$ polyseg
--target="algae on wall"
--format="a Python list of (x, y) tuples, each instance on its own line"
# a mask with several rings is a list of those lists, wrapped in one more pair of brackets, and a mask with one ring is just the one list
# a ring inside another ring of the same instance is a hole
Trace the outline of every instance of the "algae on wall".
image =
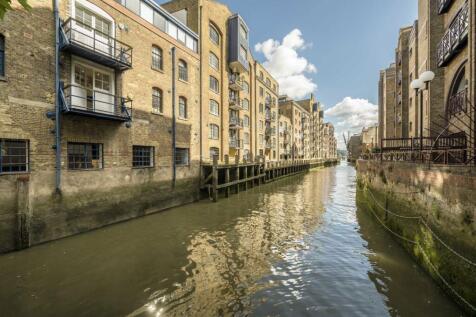
[(444, 211), (437, 203), (429, 204), (422, 200), (421, 192), (415, 189), (404, 193), (399, 193), (385, 186), (388, 178), (379, 174), (377, 179), (367, 175), (359, 175), (357, 187), (357, 206), (360, 210), (371, 213), (376, 220), (383, 225), (431, 276), (436, 281), (470, 314), (476, 314), (476, 267), (455, 253), (461, 254), (467, 259), (476, 259), (476, 246), (461, 237), (461, 227), (464, 223), (448, 225), (445, 229), (435, 227), (435, 223)]

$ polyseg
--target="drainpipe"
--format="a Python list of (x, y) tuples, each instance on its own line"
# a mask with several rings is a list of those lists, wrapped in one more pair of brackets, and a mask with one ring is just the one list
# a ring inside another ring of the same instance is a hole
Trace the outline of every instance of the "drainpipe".
[(173, 187), (175, 187), (176, 179), (176, 108), (176, 100), (175, 102), (176, 96), (176, 67), (175, 52), (176, 48), (172, 46), (171, 50), (172, 66), (172, 119), (172, 158), (173, 170), (172, 181)]
[[(198, 33), (200, 37), (198, 42), (199, 48), (198, 46), (200, 57), (200, 61), (199, 66), (200, 64), (199, 77), (199, 89), (200, 93), (199, 104), (200, 114), (199, 129), (200, 161), (200, 165), (203, 161), (203, 151), (202, 146), (203, 148), (202, 140), (203, 126), (203, 117), (202, 110), (203, 104), (202, 100), (203, 90), (203, 84), (202, 79), (203, 81), (202, 64), (204, 59), (203, 58), (203, 53), (201, 48), (202, 32), (202, 12), (203, 8), (200, 4), (199, 11), (199, 33)], [(200, 166), (200, 179), (201, 177), (202, 170)], [(220, 108), (219, 111), (221, 110)]]
[(55, 178), (55, 185), (56, 193), (59, 194), (61, 193), (61, 116), (60, 93), (60, 79), (59, 52), (60, 38), (59, 29), (60, 25), (59, 18), (58, 4), (59, 0), (54, 0), (54, 8), (55, 30), (55, 149), (56, 155)]

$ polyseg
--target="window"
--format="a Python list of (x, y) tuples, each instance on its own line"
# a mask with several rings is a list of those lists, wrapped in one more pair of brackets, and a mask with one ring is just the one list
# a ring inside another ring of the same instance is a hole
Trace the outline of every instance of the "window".
[(216, 156), (217, 158), (219, 155), (219, 148), (213, 147), (211, 147), (210, 150), (210, 159), (212, 159)]
[(259, 96), (262, 97), (264, 96), (264, 91), (263, 87), (259, 87)]
[(243, 119), (243, 123), (244, 127), (249, 127), (250, 120), (248, 115), (245, 115)]
[(243, 81), (243, 88), (244, 92), (249, 93), (249, 84), (245, 81)]
[(245, 40), (247, 40), (248, 36), (248, 33), (246, 29), (243, 24), (240, 24), (240, 33), (241, 37)]
[(169, 21), (166, 22), (167, 29), (167, 33), (172, 37), (175, 39), (177, 39), (177, 30), (178, 30), (177, 26), (173, 23)]
[(175, 151), (175, 164), (179, 166), (185, 166), (189, 164), (189, 149), (187, 148), (176, 148)]
[(162, 49), (157, 46), (152, 46), (152, 68), (156, 70), (162, 70), (163, 68), (163, 53)]
[(153, 167), (154, 165), (154, 147), (150, 146), (135, 146), (134, 144), (133, 149), (133, 159), (132, 161), (133, 167)]
[(241, 46), (240, 47), (240, 56), (243, 60), (247, 60), (247, 49), (245, 47)]
[(161, 31), (166, 32), (166, 20), (162, 15), (155, 11), (154, 12), (154, 25), (161, 30)]
[(249, 144), (250, 142), (250, 134), (247, 132), (245, 132), (244, 135), (244, 144)]
[(186, 42), (186, 36), (185, 32), (181, 29), (179, 27), (178, 31), (177, 36), (178, 41), (182, 42), (184, 45)]
[(219, 126), (215, 124), (210, 124), (209, 129), (209, 139), (218, 140), (219, 138)]
[(154, 87), (152, 90), (152, 108), (154, 112), (159, 113), (163, 113), (163, 99), (162, 90), (158, 88)]
[(28, 141), (24, 140), (20, 140), (0, 139), (0, 173), (28, 172), (29, 157), (28, 150)]
[(266, 84), (269, 88), (271, 85), (271, 80), (268, 78), (266, 78)]
[(219, 92), (219, 84), (218, 79), (212, 76), (210, 76), (210, 79), (209, 86), (211, 90), (217, 93)]
[(218, 102), (214, 100), (210, 100), (209, 105), (209, 112), (214, 115), (217, 116), (219, 115), (219, 106)]
[(188, 69), (187, 64), (185, 61), (181, 60), (179, 60), (178, 65), (179, 75), (179, 79), (184, 81), (188, 81)]
[(259, 113), (263, 113), (264, 109), (263, 105), (261, 102), (259, 105)]
[(243, 109), (245, 110), (249, 110), (249, 100), (245, 98), (244, 100), (243, 98), (242, 105)]
[(264, 138), (263, 134), (260, 134), (259, 137), (259, 143), (262, 147), (264, 144)]
[(264, 75), (262, 71), (260, 71), (259, 77), (262, 81), (264, 79)]
[(264, 128), (264, 124), (263, 120), (261, 120), (259, 122), (259, 126), (261, 132)]
[(182, 97), (179, 97), (179, 118), (187, 119), (187, 102), (186, 98)]
[(219, 70), (219, 60), (217, 56), (214, 53), (210, 52), (209, 59), (209, 64), (213, 69), (218, 70)]
[(212, 42), (216, 44), (217, 45), (219, 45), (220, 41), (220, 36), (218, 31), (211, 23), (209, 26), (209, 36)]
[(67, 148), (68, 165), (68, 169), (98, 169), (103, 168), (103, 149), (102, 144), (88, 143), (68, 143)]
[(5, 75), (5, 38), (1, 33), (0, 35), (0, 77), (4, 77)]
[(144, 19), (150, 23), (153, 23), (153, 16), (154, 10), (148, 5), (145, 2), (141, 1), (140, 4), (140, 16)]

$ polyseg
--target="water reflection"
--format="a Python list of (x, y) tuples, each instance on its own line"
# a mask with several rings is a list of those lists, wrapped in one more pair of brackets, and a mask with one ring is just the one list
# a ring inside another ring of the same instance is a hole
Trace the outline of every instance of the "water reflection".
[(276, 315), (285, 316), (308, 315), (356, 315), (369, 316), (430, 314), (434, 316), (459, 314), (453, 304), (447, 300), (425, 274), (416, 268), (404, 252), (364, 213), (355, 213), (355, 172), (352, 167), (338, 166), (287, 179), (221, 200), (218, 204), (202, 202), (27, 250), (0, 257), (0, 313), (6, 316), (166, 316)]

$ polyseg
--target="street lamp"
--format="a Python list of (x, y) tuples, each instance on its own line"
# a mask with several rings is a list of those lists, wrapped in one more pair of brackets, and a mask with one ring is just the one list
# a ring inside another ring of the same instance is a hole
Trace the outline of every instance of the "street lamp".
[(420, 130), (419, 134), (420, 140), (420, 150), (421, 160), (423, 160), (423, 154), (422, 156), (423, 148), (423, 91), (429, 89), (429, 85), (431, 81), (435, 78), (434, 72), (430, 71), (426, 71), (421, 74), (419, 79), (413, 80), (411, 84), (411, 88), (415, 90), (416, 96), (420, 91)]

